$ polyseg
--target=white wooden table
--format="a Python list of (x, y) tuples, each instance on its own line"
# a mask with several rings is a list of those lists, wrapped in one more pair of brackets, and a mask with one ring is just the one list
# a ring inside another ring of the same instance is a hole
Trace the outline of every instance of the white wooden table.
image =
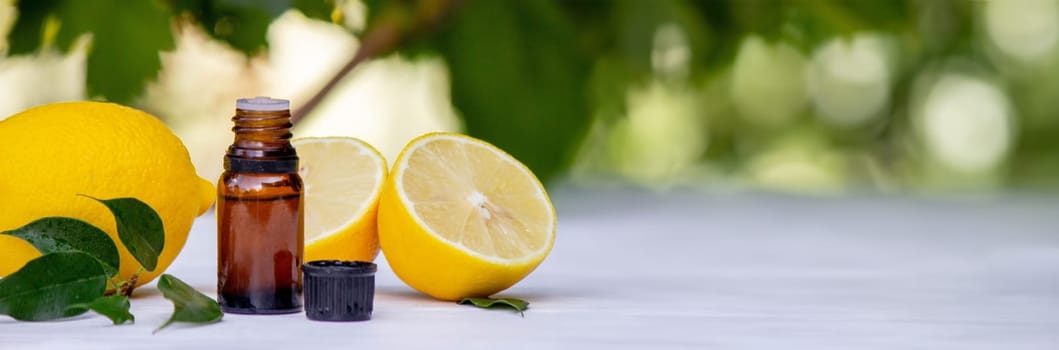
[[(1059, 349), (1059, 197), (1018, 196), (962, 201), (897, 198), (805, 198), (758, 194), (714, 194), (679, 192), (662, 195), (634, 191), (602, 192), (565, 189), (554, 191), (560, 219), (557, 243), (552, 254), (534, 274), (501, 295), (523, 298), (533, 303), (524, 318), (513, 312), (480, 309), (429, 299), (403, 285), (380, 258), (374, 320), (357, 323), (325, 323), (308, 321), (303, 314), (276, 316), (226, 315), (222, 323), (205, 326), (174, 326), (153, 336), (151, 331), (168, 317), (172, 306), (151, 286), (140, 289), (132, 301), (136, 324), (114, 327), (102, 316), (88, 315), (57, 322), (27, 323), (0, 316), (0, 349), (196, 349), (203, 348), (246, 349), (507, 349), (671, 349)], [(169, 271), (211, 296), (215, 287), (215, 219), (208, 215), (197, 220), (186, 247)]]

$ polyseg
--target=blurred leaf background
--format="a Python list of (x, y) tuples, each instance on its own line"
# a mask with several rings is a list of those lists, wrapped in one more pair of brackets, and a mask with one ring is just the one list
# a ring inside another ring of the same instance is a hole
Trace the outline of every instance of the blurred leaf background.
[(229, 120), (235, 97), (272, 95), (310, 106), (296, 125), (295, 136), (350, 135), (375, 143), (391, 161), (408, 139), (430, 130), (462, 131), (496, 144), (529, 165), (548, 184), (567, 181), (586, 186), (705, 187), (762, 188), (803, 193), (829, 194), (853, 191), (926, 192), (1014, 190), (1030, 191), (1059, 189), (1059, 2), (1053, 0), (933, 1), (719, 0), (497, 0), (330, 0), (203, 0), (133, 1), (8, 0), (0, 11), (4, 56), (0, 61), (0, 114), (5, 115), (45, 102), (86, 98), (114, 101), (144, 109), (164, 119), (185, 141), (202, 176), (217, 177), (224, 148), (230, 141)]

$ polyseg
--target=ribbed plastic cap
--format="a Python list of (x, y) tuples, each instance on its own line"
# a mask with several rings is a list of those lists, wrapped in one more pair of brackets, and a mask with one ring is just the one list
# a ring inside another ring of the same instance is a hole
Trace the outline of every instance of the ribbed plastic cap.
[(302, 266), (303, 275), (304, 307), (307, 317), (312, 320), (321, 321), (359, 321), (370, 320), (373, 309), (373, 304), (375, 285), (374, 275), (377, 270), (377, 265), (370, 262), (356, 261), (320, 260), (306, 263)]
[(289, 100), (283, 99), (276, 99), (265, 96), (258, 96), (253, 98), (245, 98), (237, 99), (237, 109), (252, 111), (282, 111), (291, 109)]

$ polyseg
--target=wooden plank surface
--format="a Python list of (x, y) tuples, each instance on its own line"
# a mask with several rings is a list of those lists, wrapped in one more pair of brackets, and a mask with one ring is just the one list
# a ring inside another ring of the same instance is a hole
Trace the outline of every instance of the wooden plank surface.
[[(309, 321), (301, 314), (278, 316), (225, 316), (223, 323), (206, 326), (176, 326), (152, 336), (151, 331), (168, 317), (171, 307), (151, 285), (140, 290), (132, 302), (137, 324), (113, 327), (104, 317), (89, 315), (59, 322), (23, 323), (0, 316), (0, 349), (124, 349), (155, 348), (418, 349), (523, 349), (678, 349), (1059, 349), (1059, 198), (1019, 195), (954, 200), (895, 197), (812, 198), (757, 194), (725, 194), (679, 191), (663, 194), (623, 190), (607, 192), (565, 189), (554, 192), (560, 218), (557, 243), (551, 256), (530, 277), (501, 295), (523, 298), (533, 303), (524, 318), (510, 312), (481, 310), (425, 298), (402, 284), (380, 258), (374, 320), (360, 323), (322, 323)], [(184, 251), (168, 271), (213, 296), (215, 280), (215, 221), (209, 214), (197, 220)]]

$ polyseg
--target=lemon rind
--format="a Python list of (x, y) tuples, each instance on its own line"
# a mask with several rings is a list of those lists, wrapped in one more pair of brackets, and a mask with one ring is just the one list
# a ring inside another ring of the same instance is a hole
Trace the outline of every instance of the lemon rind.
[(385, 181), (387, 164), (383, 156), (366, 142), (357, 138), (347, 137), (305, 137), (292, 140), (292, 144), (296, 149), (298, 143), (323, 141), (328, 143), (337, 142), (356, 144), (358, 149), (362, 152), (376, 155), (372, 157), (376, 162), (380, 171), (375, 172), (375, 184), (373, 193), (358, 204), (358, 209), (348, 220), (337, 226), (337, 228), (320, 234), (310, 240), (306, 240), (304, 244), (309, 245), (328, 238), (334, 235), (344, 231), (363, 219), (367, 214), (371, 206), (370, 204), (378, 201), (381, 196), (383, 185)]
[[(554, 206), (548, 198), (544, 187), (533, 173), (527, 167), (505, 151), (487, 142), (475, 139), (461, 134), (445, 132), (432, 132), (421, 135), (412, 140), (399, 155), (391, 173), (392, 179), (396, 194), (407, 209), (418, 226), (436, 239), (460, 251), (478, 259), (499, 265), (523, 265), (538, 262), (540, 258), (547, 255), (554, 244), (557, 219)], [(516, 259), (507, 259), (483, 254), (442, 236), (422, 220), (411, 201), (406, 195), (404, 190), (403, 177), (411, 154), (427, 143), (439, 139), (445, 139), (455, 141), (467, 145), (481, 146), (497, 153), (504, 161), (513, 165), (523, 173), (533, 179), (536, 185), (537, 195), (547, 205), (551, 212), (549, 225), (551, 234), (547, 235), (547, 241), (537, 250)]]

